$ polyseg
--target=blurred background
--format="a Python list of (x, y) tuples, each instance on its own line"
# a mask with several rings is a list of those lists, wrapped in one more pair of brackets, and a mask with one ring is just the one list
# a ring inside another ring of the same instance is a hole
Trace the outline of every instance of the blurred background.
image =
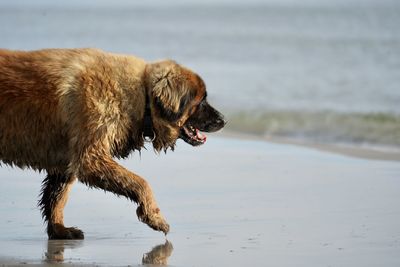
[(96, 47), (112, 52), (133, 54), (148, 60), (171, 58), (199, 73), (207, 84), (210, 102), (227, 114), (228, 130), (268, 137), (288, 138), (297, 142), (360, 146), (400, 152), (400, 2), (395, 0), (300, 0), (258, 0), (132, 1), (82, 1), (78, 0), (62, 1), (43, 0), (33, 1), (17, 1), (0, 1), (0, 48), (28, 50), (46, 48)]

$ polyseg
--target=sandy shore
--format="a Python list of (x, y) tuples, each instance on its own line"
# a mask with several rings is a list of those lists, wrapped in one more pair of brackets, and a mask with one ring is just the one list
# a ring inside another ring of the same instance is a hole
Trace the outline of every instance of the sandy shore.
[(318, 143), (313, 143), (305, 141), (301, 142), (300, 140), (281, 137), (271, 137), (273, 136), (263, 137), (251, 134), (235, 132), (236, 131), (227, 131), (225, 130), (221, 136), (230, 138), (250, 140), (265, 141), (273, 143), (282, 144), (286, 144), (304, 147), (322, 151), (354, 157), (365, 159), (377, 160), (394, 161), (400, 161), (400, 152), (398, 149), (394, 149), (390, 150), (389, 148), (384, 149), (380, 148), (375, 148), (368, 146), (363, 147), (359, 145), (351, 145), (347, 144), (343, 145), (338, 144)]
[(86, 239), (82, 241), (47, 241), (39, 211), (36, 206), (42, 174), (4, 167), (0, 168), (0, 265), (13, 266), (27, 265), (40, 266), (57, 263), (61, 266), (136, 266), (153, 263), (166, 263), (172, 266), (371, 266), (400, 266), (400, 162), (362, 159), (344, 156), (287, 144), (277, 144), (259, 141), (210, 136), (207, 145), (195, 149), (180, 141), (175, 152), (170, 152), (166, 155), (155, 155), (151, 150), (133, 154), (123, 165), (145, 177), (152, 186), (160, 206), (171, 226), (171, 232), (167, 237), (138, 222), (135, 213), (136, 206), (128, 201), (100, 191), (88, 189), (79, 183), (74, 186), (65, 214), (66, 224), (79, 227), (85, 231)]

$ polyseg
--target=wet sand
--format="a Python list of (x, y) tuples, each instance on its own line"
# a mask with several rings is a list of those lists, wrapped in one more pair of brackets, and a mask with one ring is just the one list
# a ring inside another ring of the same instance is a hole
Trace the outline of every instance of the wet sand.
[(242, 139), (264, 141), (280, 144), (287, 144), (309, 148), (342, 155), (364, 159), (378, 160), (393, 161), (400, 161), (400, 150), (396, 148), (364, 146), (347, 144), (337, 144), (321, 143), (309, 142), (309, 141), (290, 138), (271, 136), (260, 136), (253, 134), (237, 132), (237, 131), (224, 130), (223, 136), (229, 138)]
[(58, 262), (60, 266), (133, 266), (157, 264), (166, 264), (173, 266), (400, 266), (400, 166), (400, 162), (360, 159), (287, 144), (277, 144), (259, 141), (210, 136), (205, 147), (193, 148), (180, 141), (175, 152), (155, 156), (151, 150), (133, 154), (123, 165), (145, 177), (151, 184), (161, 209), (171, 225), (171, 231), (166, 240), (163, 234), (154, 231), (138, 221), (135, 215), (136, 205), (126, 200), (98, 190), (90, 190), (80, 183), (74, 186), (65, 213), (66, 225), (80, 227), (85, 233), (85, 241), (47, 241), (37, 204), (42, 174), (2, 166), (0, 170), (0, 265), (33, 266), (51, 265)]

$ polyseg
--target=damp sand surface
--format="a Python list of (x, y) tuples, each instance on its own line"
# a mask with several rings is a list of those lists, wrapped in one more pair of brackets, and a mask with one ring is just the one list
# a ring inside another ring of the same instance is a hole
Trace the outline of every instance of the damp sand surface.
[(150, 149), (121, 162), (124, 166), (146, 178), (152, 186), (160, 207), (171, 226), (171, 232), (166, 236), (152, 230), (138, 221), (135, 215), (136, 204), (102, 191), (87, 189), (84, 185), (77, 183), (72, 190), (65, 214), (66, 225), (80, 227), (85, 233), (85, 241), (47, 241), (37, 202), (41, 179), (45, 174), (3, 166), (0, 171), (0, 266), (50, 266), (56, 263), (61, 266), (151, 266), (159, 264), (171, 266), (371, 266), (400, 266), (400, 166), (400, 162), (364, 159), (345, 156), (287, 144), (279, 144), (261, 141), (210, 136), (206, 145), (195, 149), (179, 141), (175, 152), (157, 155)]

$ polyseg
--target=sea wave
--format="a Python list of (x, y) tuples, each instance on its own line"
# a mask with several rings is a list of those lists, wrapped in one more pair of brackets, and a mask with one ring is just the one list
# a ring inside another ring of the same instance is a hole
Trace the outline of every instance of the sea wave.
[(400, 150), (400, 115), (387, 113), (345, 113), (330, 111), (294, 111), (269, 111), (257, 112), (253, 111), (231, 112), (227, 115), (228, 119), (227, 129), (240, 132), (254, 134), (259, 136), (272, 137), (282, 137), (300, 140), (313, 143), (348, 144), (360, 146), (366, 146), (389, 149)]

